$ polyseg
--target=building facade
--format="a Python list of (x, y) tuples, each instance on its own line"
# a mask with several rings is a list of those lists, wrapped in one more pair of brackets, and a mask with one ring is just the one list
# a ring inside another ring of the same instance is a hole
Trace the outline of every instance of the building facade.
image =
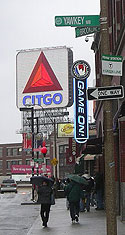
[[(0, 177), (10, 177), (12, 175), (11, 168), (12, 165), (21, 165), (30, 166), (32, 159), (32, 152), (28, 150), (26, 151), (23, 150), (23, 144), (21, 143), (13, 143), (9, 144), (0, 144)], [(43, 162), (44, 162), (48, 165), (50, 165), (49, 156), (49, 151), (48, 149), (48, 153), (45, 160), (44, 161), (42, 153), (39, 153), (39, 158), (43, 159), (42, 163)], [(36, 152), (34, 152), (34, 158), (36, 158)], [(46, 163), (45, 161), (46, 159)]]
[[(113, 122), (114, 142), (114, 150), (115, 170), (115, 174), (117, 198), (117, 210), (119, 215), (121, 215), (121, 219), (125, 221), (125, 199), (124, 201), (125, 195), (125, 149), (124, 145), (125, 141), (125, 98), (120, 99), (115, 99), (112, 103)], [(110, 55), (119, 56), (123, 56), (122, 76), (112, 76), (112, 86), (122, 85), (125, 91), (125, 0), (108, 0), (108, 29), (109, 37), (110, 51)], [(100, 33), (95, 34), (95, 39), (92, 45), (92, 49), (93, 49), (95, 53), (96, 75), (96, 87), (102, 87), (101, 70), (102, 67), (101, 62), (101, 40)], [(104, 128), (103, 127), (104, 123), (103, 110), (103, 101), (97, 101), (94, 104), (95, 109), (94, 110), (94, 116), (96, 121), (97, 133), (97, 137), (103, 138), (103, 132)], [(100, 171), (104, 171), (104, 155), (103, 159), (99, 158), (100, 164), (99, 163)]]

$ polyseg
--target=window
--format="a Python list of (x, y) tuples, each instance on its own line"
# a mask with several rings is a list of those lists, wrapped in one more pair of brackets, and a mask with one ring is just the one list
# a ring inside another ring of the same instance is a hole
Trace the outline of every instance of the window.
[(3, 149), (1, 147), (0, 149), (0, 157), (2, 157), (3, 153)]
[(20, 162), (15, 160), (13, 161), (11, 161), (11, 165), (20, 165), (18, 163)]
[(59, 153), (64, 153), (64, 146), (59, 146)]
[(13, 148), (12, 150), (12, 154), (13, 156), (17, 156), (18, 154), (18, 149), (17, 148)]
[(19, 161), (13, 160), (11, 161), (7, 161), (6, 164), (7, 169), (11, 169), (11, 165), (22, 165), (22, 160), (17, 160)]
[(64, 153), (66, 153), (68, 147), (69, 149), (69, 146), (67, 145), (65, 145), (64, 148)]
[(11, 148), (7, 148), (7, 156), (12, 156), (12, 149)]
[(66, 148), (69, 146), (67, 145), (62, 145), (64, 146), (59, 146), (59, 151), (60, 155), (62, 152), (63, 154), (66, 153)]
[(63, 158), (60, 158), (59, 161), (59, 166), (64, 166), (64, 162)]
[(7, 161), (6, 164), (7, 169), (11, 169), (11, 161)]
[(0, 160), (0, 169), (2, 169), (2, 160)]
[(31, 155), (32, 153), (32, 151), (31, 150), (27, 150), (26, 153), (26, 155)]
[(18, 160), (18, 165), (22, 165), (22, 160)]
[(30, 165), (30, 163), (31, 159), (27, 159), (26, 161), (26, 165)]

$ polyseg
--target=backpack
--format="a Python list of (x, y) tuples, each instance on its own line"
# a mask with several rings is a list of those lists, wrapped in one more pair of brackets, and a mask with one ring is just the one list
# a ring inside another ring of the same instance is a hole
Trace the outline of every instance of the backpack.
[(91, 192), (91, 191), (94, 186), (94, 180), (90, 177), (91, 178), (87, 179), (88, 185), (87, 184), (85, 188), (86, 192)]

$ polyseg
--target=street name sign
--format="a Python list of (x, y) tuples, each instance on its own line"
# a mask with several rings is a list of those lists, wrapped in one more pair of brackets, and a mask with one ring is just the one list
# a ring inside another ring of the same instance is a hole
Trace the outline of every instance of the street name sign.
[(34, 161), (35, 162), (44, 162), (44, 159), (38, 158), (40, 159), (35, 158)]
[(99, 26), (100, 24), (100, 15), (77, 15), (75, 16), (55, 16), (55, 26), (59, 27), (62, 26), (70, 26), (75, 27), (90, 26)]
[(88, 27), (79, 27), (75, 28), (75, 37), (79, 37), (84, 36), (95, 33), (100, 31), (100, 27), (99, 26), (95, 26), (91, 27), (87, 26)]
[(122, 60), (123, 60), (122, 56), (118, 56), (106, 55), (102, 55), (102, 74), (106, 75), (117, 76), (122, 76)]
[(114, 86), (104, 87), (92, 88), (88, 88), (87, 92), (88, 96), (88, 100), (100, 100), (115, 99), (119, 99), (124, 97), (124, 87), (120, 85), (118, 86)]

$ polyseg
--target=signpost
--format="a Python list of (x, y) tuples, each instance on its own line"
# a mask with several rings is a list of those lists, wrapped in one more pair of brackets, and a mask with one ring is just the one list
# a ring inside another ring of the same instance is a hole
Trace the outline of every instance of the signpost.
[(119, 99), (124, 97), (124, 87), (120, 85), (118, 86), (114, 86), (104, 87), (92, 88), (88, 88), (88, 92), (87, 90), (88, 96), (88, 100), (100, 100), (115, 99)]
[(62, 26), (69, 26), (76, 27), (89, 26), (93, 27), (91, 26), (99, 26), (100, 24), (100, 16), (98, 15), (78, 15), (74, 16), (55, 16), (55, 26), (59, 27)]
[(75, 28), (75, 37), (78, 37), (85, 36), (90, 34), (95, 33), (100, 31), (100, 27), (99, 26), (95, 26), (91, 27), (87, 26), (88, 27), (79, 27)]
[(123, 60), (122, 56), (118, 56), (106, 55), (102, 55), (102, 74), (107, 75), (118, 76), (122, 76), (122, 60)]

